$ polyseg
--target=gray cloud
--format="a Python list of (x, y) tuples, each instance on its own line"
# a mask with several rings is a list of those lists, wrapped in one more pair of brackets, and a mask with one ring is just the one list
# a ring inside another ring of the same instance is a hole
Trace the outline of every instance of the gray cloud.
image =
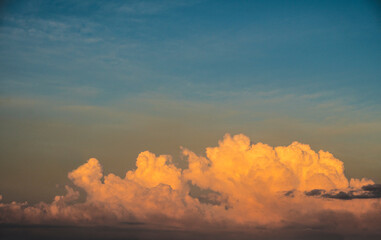
[(304, 194), (307, 196), (314, 197), (319, 197), (337, 199), (343, 200), (362, 199), (368, 199), (381, 198), (381, 184), (371, 184), (369, 185), (364, 186), (360, 189), (352, 190), (351, 189), (347, 191), (341, 190), (339, 191), (335, 190), (331, 191), (326, 191), (322, 189), (314, 189), (310, 191), (306, 191)]

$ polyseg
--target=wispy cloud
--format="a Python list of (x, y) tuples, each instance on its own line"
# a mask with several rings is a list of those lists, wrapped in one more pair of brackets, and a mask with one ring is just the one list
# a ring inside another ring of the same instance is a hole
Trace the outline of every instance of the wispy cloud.
[(198, 1), (182, 1), (184, 0), (176, 1), (168, 1), (168, 0), (157, 2), (159, 1), (149, 1), (146, 0), (142, 1), (133, 1), (129, 3), (125, 3), (118, 7), (117, 8), (116, 10), (122, 12), (129, 14), (138, 15), (145, 15), (160, 14), (165, 12), (166, 11), (176, 8), (188, 6), (196, 3)]

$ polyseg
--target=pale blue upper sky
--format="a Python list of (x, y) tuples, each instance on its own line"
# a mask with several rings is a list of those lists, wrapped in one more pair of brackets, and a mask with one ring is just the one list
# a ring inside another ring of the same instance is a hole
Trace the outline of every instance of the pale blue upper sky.
[[(134, 159), (141, 150), (150, 150), (158, 154), (169, 153), (176, 155), (180, 144), (202, 154), (203, 147), (212, 146), (227, 132), (247, 134), (254, 142), (260, 141), (273, 145), (290, 143), (295, 140), (310, 144), (316, 150), (323, 149), (331, 152), (345, 163), (349, 176), (366, 177), (381, 181), (381, 55), (381, 5), (376, 1), (142, 1), (2, 1), (0, 13), (0, 98), (1, 128), (0, 191), (5, 198), (28, 199), (49, 198), (56, 193), (47, 190), (67, 177), (66, 173), (90, 157), (98, 157), (105, 167), (105, 171), (123, 172), (134, 165)], [(55, 169), (52, 174), (40, 173), (36, 181), (36, 172), (42, 169)], [(35, 186), (47, 180), (52, 183), (37, 191)], [(12, 180), (17, 182), (12, 187), (3, 183)]]

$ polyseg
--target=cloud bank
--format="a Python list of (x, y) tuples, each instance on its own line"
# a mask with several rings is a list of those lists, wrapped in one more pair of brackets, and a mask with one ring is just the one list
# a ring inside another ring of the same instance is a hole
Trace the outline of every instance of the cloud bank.
[(368, 179), (347, 179), (344, 174), (343, 162), (335, 158), (331, 153), (323, 151), (315, 152), (308, 145), (297, 142), (287, 146), (272, 147), (263, 143), (251, 144), (250, 139), (243, 134), (232, 136), (227, 133), (217, 147), (206, 148), (206, 156), (199, 156), (184, 147), (181, 152), (188, 159), (188, 168), (180, 169), (173, 164), (171, 156), (165, 155), (158, 156), (148, 151), (140, 153), (136, 162), (136, 169), (127, 172), (124, 178), (112, 174), (104, 175), (98, 159), (91, 158), (84, 164), (67, 175), (76, 187), (85, 191), (87, 197), (84, 202), (78, 201), (79, 192), (66, 185), (67, 194), (63, 196), (56, 196), (52, 202), (33, 205), (26, 203), (0, 203), (0, 224), (52, 224), (101, 225), (136, 224), (140, 223), (186, 229), (239, 229), (247, 231), (257, 231), (257, 229), (287, 229), (296, 227), (306, 229), (324, 229), (332, 232), (358, 234), (366, 233), (381, 234), (381, 186)]

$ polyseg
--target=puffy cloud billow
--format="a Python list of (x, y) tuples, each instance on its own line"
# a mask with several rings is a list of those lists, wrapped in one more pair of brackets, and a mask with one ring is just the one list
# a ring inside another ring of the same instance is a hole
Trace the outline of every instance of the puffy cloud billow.
[(308, 229), (327, 229), (333, 232), (350, 232), (356, 234), (366, 233), (381, 234), (381, 186), (368, 179), (353, 179), (349, 180), (345, 177), (343, 163), (328, 152), (323, 151), (315, 152), (308, 145), (297, 142), (287, 146), (272, 147), (263, 143), (251, 144), (249, 138), (241, 134), (233, 136), (227, 134), (217, 147), (206, 148), (206, 156), (199, 156), (187, 149), (182, 149), (182, 154), (188, 159), (188, 168), (180, 169), (173, 164), (171, 156), (164, 155), (158, 156), (148, 151), (140, 153), (136, 162), (136, 169), (127, 172), (124, 178), (112, 174), (104, 175), (98, 159), (91, 158), (84, 164), (68, 174), (74, 185), (86, 191), (86, 201), (78, 202), (79, 192), (70, 187), (66, 187), (67, 192), (66, 196), (56, 196), (52, 203), (40, 203), (32, 206), (27, 203), (0, 203), (0, 223), (37, 224), (114, 225), (124, 223), (140, 223), (176, 227), (184, 229), (206, 229), (211, 228), (244, 229), (251, 232), (261, 228), (272, 229), (285, 229), (296, 226)]

